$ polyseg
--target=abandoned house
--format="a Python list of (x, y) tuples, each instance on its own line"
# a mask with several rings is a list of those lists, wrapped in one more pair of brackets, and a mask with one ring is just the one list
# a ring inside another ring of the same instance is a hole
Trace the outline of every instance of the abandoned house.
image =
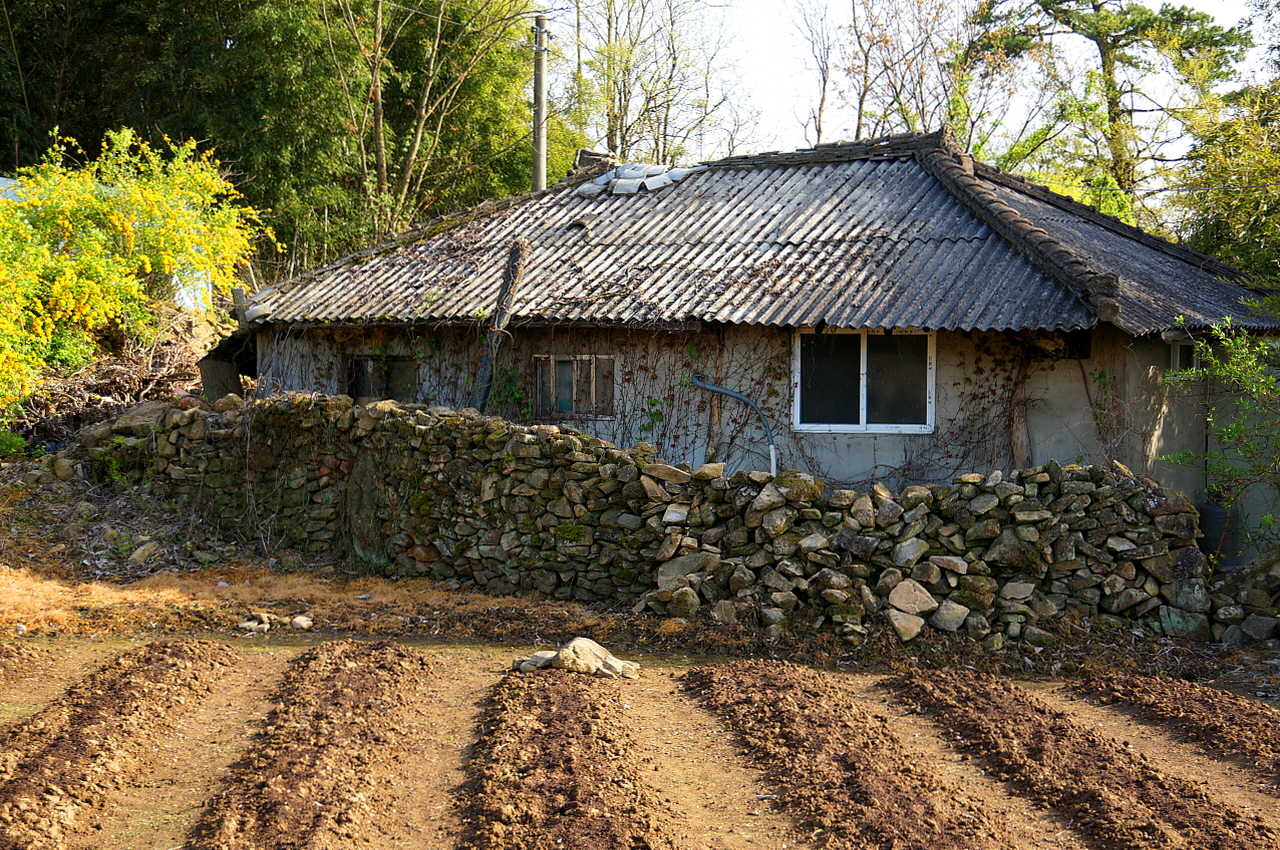
[(705, 387), (730, 389), (757, 403), (783, 467), (806, 469), (833, 483), (941, 481), (961, 471), (1114, 459), (1196, 495), (1205, 485), (1197, 470), (1168, 466), (1160, 456), (1205, 447), (1205, 421), (1196, 399), (1174, 394), (1163, 377), (1192, 356), (1191, 337), (1227, 316), (1243, 327), (1274, 331), (1276, 323), (1253, 315), (1236, 270), (968, 157), (945, 131), (721, 160), (692, 168), (624, 165), (595, 158), (546, 191), (493, 202), (435, 221), (253, 297), (241, 307), (242, 331), (213, 352), (205, 365), (256, 376), (258, 392), (305, 391), (463, 407), (477, 403), (476, 384), (489, 326), (504, 323), (485, 412), (522, 422), (566, 424), (620, 444), (648, 441), (669, 461), (721, 459), (734, 468), (769, 468), (768, 435), (750, 405)]

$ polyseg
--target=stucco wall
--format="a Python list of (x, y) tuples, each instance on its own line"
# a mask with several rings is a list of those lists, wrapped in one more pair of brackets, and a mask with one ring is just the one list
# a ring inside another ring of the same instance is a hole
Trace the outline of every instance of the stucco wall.
[[(900, 486), (908, 482), (944, 482), (965, 469), (1013, 468), (1013, 408), (1024, 411), (1031, 464), (1122, 461), (1135, 472), (1156, 475), (1198, 498), (1205, 486), (1201, 471), (1163, 463), (1159, 457), (1185, 449), (1203, 450), (1204, 418), (1192, 404), (1170, 399), (1162, 380), (1169, 351), (1160, 339), (1134, 339), (1107, 325), (1093, 332), (1087, 358), (1051, 357), (1005, 334), (938, 332), (936, 345), (935, 422), (933, 434), (815, 433), (792, 428), (792, 333), (770, 328), (727, 326), (694, 331), (551, 328), (515, 328), (504, 346), (488, 411), (518, 421), (568, 424), (618, 444), (649, 441), (664, 455), (698, 463), (721, 460), (731, 468), (768, 468), (765, 435), (755, 415), (742, 403), (692, 387), (687, 376), (698, 372), (711, 382), (744, 393), (760, 403), (772, 427), (782, 467), (810, 469), (830, 481), (859, 486), (878, 479)], [(341, 364), (354, 355), (417, 358), (420, 403), (467, 406), (480, 354), (478, 331), (453, 328), (375, 329), (264, 333), (259, 338), (261, 385), (266, 391), (346, 392)], [(615, 353), (617, 405), (610, 418), (539, 418), (534, 408), (533, 357), (542, 354), (575, 355)]]

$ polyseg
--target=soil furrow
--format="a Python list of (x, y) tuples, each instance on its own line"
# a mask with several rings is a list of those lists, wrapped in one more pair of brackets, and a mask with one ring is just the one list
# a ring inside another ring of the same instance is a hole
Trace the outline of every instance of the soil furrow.
[(884, 716), (869, 712), (838, 678), (785, 662), (744, 661), (697, 668), (685, 677), (686, 686), (739, 733), (780, 788), (780, 802), (830, 848), (899, 848), (903, 850), (973, 850), (1010, 847), (1014, 843), (1004, 819), (978, 805), (959, 787), (943, 780), (931, 766), (914, 764)]
[(550, 669), (530, 674), (509, 674), (494, 690), (482, 718), (481, 731), (472, 762), (467, 813), (471, 832), (464, 846), (481, 850), (610, 850), (614, 848), (664, 850), (687, 846), (677, 842), (669, 826), (673, 816), (637, 767), (635, 745), (623, 706), (626, 695), (617, 683), (586, 678), (563, 670)]
[(152, 740), (168, 733), (174, 720), (224, 676), (236, 653), (228, 647), (203, 641), (158, 642), (123, 654), (73, 688), (40, 713), (11, 731), (0, 765), (0, 848), (61, 848), (87, 807), (101, 807), (108, 793), (131, 779), (142, 767), (139, 753)]
[(166, 850), (180, 846), (195, 825), (206, 804), (237, 761), (246, 755), (271, 706), (267, 698), (297, 650), (251, 651), (219, 683), (215, 692), (177, 720), (170, 734), (153, 739), (142, 756), (146, 764), (134, 779), (107, 796), (100, 814), (89, 823), (91, 829), (74, 836), (67, 842), (68, 850)]
[(1165, 729), (1178, 741), (1196, 744), (1213, 755), (1233, 760), (1259, 777), (1269, 793), (1280, 795), (1280, 710), (1231, 693), (1181, 680), (1136, 676), (1097, 676), (1078, 684), (1072, 689), (1075, 693), (1127, 710), (1128, 715), (1145, 724)]
[(236, 768), (195, 829), (189, 847), (204, 850), (263, 850), (281, 848), (344, 848), (366, 840), (374, 814), (370, 801), (378, 765), (393, 761), (406, 735), (401, 711), (430, 678), (431, 664), (422, 654), (390, 642), (368, 643), (342, 641), (319, 644), (299, 657), (290, 668), (274, 694), (263, 737)]
[(735, 735), (718, 719), (685, 694), (678, 679), (649, 667), (643, 678), (625, 683), (622, 697), (626, 720), (636, 743), (637, 761), (646, 777), (673, 809), (674, 825), (691, 847), (747, 850), (751, 848), (814, 847), (799, 836), (792, 819), (774, 808), (770, 802), (779, 790), (767, 782), (762, 770), (750, 768)]
[(1075, 816), (1079, 824), (1106, 846), (1122, 850), (1153, 848), (1195, 848), (1201, 850), (1277, 847), (1277, 833), (1258, 818), (1245, 815), (1184, 780), (1167, 776), (1117, 741), (1090, 731), (1009, 683), (981, 674), (953, 670), (944, 672), (915, 673), (890, 680), (895, 691), (947, 725), (1000, 775), (1032, 798)]

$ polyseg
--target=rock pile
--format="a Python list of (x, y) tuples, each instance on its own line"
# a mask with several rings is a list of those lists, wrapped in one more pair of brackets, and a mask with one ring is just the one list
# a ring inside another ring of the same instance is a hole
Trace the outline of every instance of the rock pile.
[(309, 553), (347, 547), (394, 575), (457, 580), (496, 595), (530, 592), (683, 618), (706, 617), (780, 631), (795, 617), (830, 626), (848, 642), (859, 643), (877, 620), (908, 641), (926, 627), (965, 634), (994, 648), (1013, 638), (1041, 644), (1053, 639), (1042, 623), (1060, 615), (1106, 618), (1158, 634), (1201, 639), (1256, 640), (1274, 630), (1276, 611), (1262, 590), (1212, 593), (1205, 558), (1196, 547), (1197, 513), (1185, 497), (1123, 468), (1048, 465), (1012, 472), (962, 475), (949, 484), (912, 485), (895, 494), (879, 484), (868, 493), (828, 489), (808, 473), (726, 472), (724, 464), (667, 464), (645, 443), (626, 450), (569, 428), (519, 425), (472, 411), (381, 402), (362, 407), (345, 397), (283, 396), (246, 405), (229, 396), (213, 411), (152, 406), (81, 437), (98, 472), (146, 467), (168, 492), (198, 504), (230, 528), (248, 529)]

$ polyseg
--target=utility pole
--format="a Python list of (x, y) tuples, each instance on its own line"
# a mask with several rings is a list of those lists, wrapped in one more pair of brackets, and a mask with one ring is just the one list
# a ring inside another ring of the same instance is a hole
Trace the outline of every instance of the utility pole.
[(540, 14), (535, 17), (534, 78), (533, 155), (533, 164), (532, 187), (533, 191), (540, 191), (546, 188), (547, 126), (547, 20), (545, 15)]

